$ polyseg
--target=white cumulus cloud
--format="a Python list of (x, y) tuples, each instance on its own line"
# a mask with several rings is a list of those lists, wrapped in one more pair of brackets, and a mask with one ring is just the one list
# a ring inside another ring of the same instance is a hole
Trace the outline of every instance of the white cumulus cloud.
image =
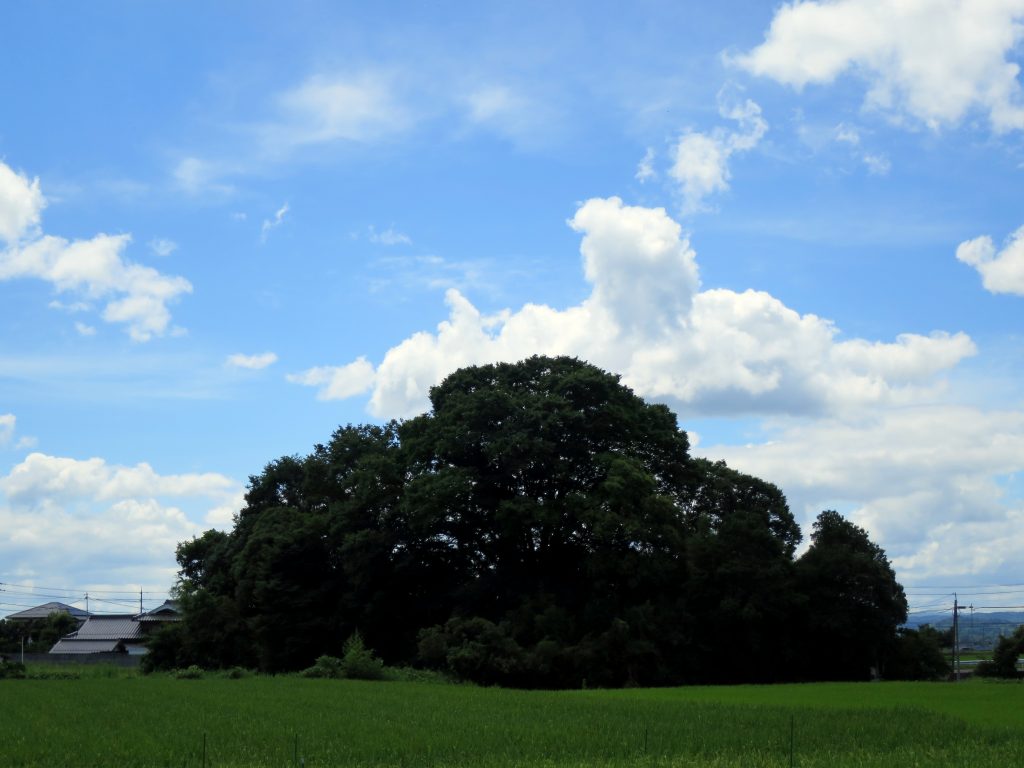
[(961, 243), (956, 252), (957, 259), (975, 268), (981, 274), (984, 287), (992, 293), (1009, 293), (1024, 296), (1024, 227), (1020, 227), (1012, 234), (1002, 249), (998, 251), (991, 237), (983, 236)]
[(864, 106), (899, 116), (907, 115), (933, 128), (956, 123), (973, 110), (986, 114), (994, 130), (1002, 132), (1024, 128), (1024, 107), (1019, 80), (1019, 65), (1009, 59), (1024, 36), (1024, 0), (827, 0), (786, 3), (776, 11), (762, 45), (730, 60), (747, 71), (801, 89), (810, 84), (828, 84), (847, 73), (866, 80), (868, 88)]
[(771, 479), (783, 489), (806, 528), (820, 510), (838, 507), (867, 529), (893, 559), (902, 579), (922, 580), (980, 575), (989, 580), (1016, 579), (1020, 551), (1024, 544), (1024, 504), (1007, 493), (1002, 479), (1024, 471), (1024, 412), (987, 410), (964, 406), (935, 404), (877, 409), (867, 417), (849, 420), (791, 421), (770, 429), (767, 442), (741, 446), (702, 446), (701, 452), (746, 472)]
[(617, 198), (587, 200), (568, 224), (582, 234), (583, 273), (592, 290), (582, 303), (562, 310), (534, 304), (485, 316), (457, 289), (446, 292), (449, 316), (434, 332), (419, 331), (389, 350), (376, 368), (363, 358), (340, 368), (320, 367), (289, 378), (294, 382), (318, 387), (321, 399), (349, 397), (371, 388), (369, 411), (377, 417), (410, 416), (428, 408), (428, 388), (461, 366), (522, 359), (534, 354), (575, 355), (622, 374), (625, 382), (645, 397), (669, 401), (682, 411), (712, 413), (831, 413), (861, 406), (908, 401), (925, 396), (941, 383), (935, 377), (975, 352), (974, 344), (964, 333), (902, 334), (895, 341), (837, 340), (838, 331), (830, 322), (812, 314), (802, 315), (768, 294), (760, 291), (701, 290), (695, 253), (678, 225), (663, 209), (628, 206)]
[(729, 131), (719, 128), (710, 133), (688, 132), (682, 135), (672, 150), (673, 161), (668, 173), (680, 186), (682, 197), (682, 212), (687, 215), (704, 209), (704, 200), (711, 195), (728, 190), (730, 178), (729, 160), (735, 153), (748, 151), (758, 144), (768, 128), (767, 122), (763, 119), (759, 105), (749, 99), (732, 104), (726, 104), (720, 95), (719, 113), (724, 117), (739, 122), (739, 131)]
[(315, 367), (297, 374), (287, 374), (286, 379), (291, 382), (319, 388), (318, 397), (324, 400), (343, 399), (365, 392), (371, 388), (375, 380), (374, 368), (365, 358), (361, 357), (351, 363), (339, 367), (325, 366)]
[(144, 341), (167, 332), (171, 319), (168, 304), (193, 289), (185, 278), (165, 275), (152, 268), (130, 262), (122, 256), (131, 239), (129, 235), (96, 235), (92, 239), (70, 241), (38, 232), (40, 213), (46, 202), (38, 190), (38, 180), (30, 182), (0, 162), (0, 239), (6, 241), (6, 248), (0, 250), (0, 281), (33, 278), (49, 282), (57, 293), (70, 294), (78, 300), (71, 306), (80, 306), (82, 301), (107, 301), (101, 314), (106, 321), (126, 324), (130, 337), (137, 341)]
[(241, 368), (252, 370), (258, 370), (263, 369), (273, 364), (278, 360), (278, 356), (272, 352), (259, 353), (261, 354), (247, 355), (241, 353), (229, 355), (225, 363), (230, 367)]
[(32, 453), (0, 479), (0, 528), (6, 532), (0, 539), (0, 558), (10, 572), (45, 575), (68, 584), (97, 583), (149, 583), (171, 587), (175, 571), (174, 552), (176, 545), (212, 525), (231, 524), (227, 509), (239, 510), (242, 490), (238, 482), (213, 472), (163, 476), (144, 463), (133, 466), (115, 466), (97, 458), (83, 460)]
[(13, 245), (21, 238), (39, 225), (41, 212), (46, 202), (41, 192), (38, 178), (30, 181), (25, 175), (17, 173), (0, 160), (0, 240)]

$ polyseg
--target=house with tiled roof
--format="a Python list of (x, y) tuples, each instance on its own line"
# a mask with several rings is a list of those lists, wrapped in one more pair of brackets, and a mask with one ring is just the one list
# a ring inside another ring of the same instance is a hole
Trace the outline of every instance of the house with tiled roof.
[(180, 620), (180, 614), (176, 600), (166, 600), (163, 604), (149, 611), (141, 613), (136, 616), (136, 620), (144, 625), (156, 625), (171, 621), (176, 621)]
[(50, 650), (49, 654), (73, 654), (118, 653), (132, 655), (143, 655), (147, 652), (146, 640), (154, 630), (166, 622), (180, 620), (176, 601), (166, 601), (162, 605), (154, 609), (137, 614), (105, 615), (92, 615), (75, 631), (60, 639)]
[(63, 637), (50, 649), (49, 654), (125, 653), (140, 655), (145, 653), (142, 626), (133, 615), (117, 615), (91, 616), (79, 629)]
[(53, 613), (66, 613), (75, 618), (83, 621), (91, 615), (89, 612), (61, 602), (49, 602), (16, 613), (10, 614), (5, 618), (9, 621), (31, 621), (48, 618)]

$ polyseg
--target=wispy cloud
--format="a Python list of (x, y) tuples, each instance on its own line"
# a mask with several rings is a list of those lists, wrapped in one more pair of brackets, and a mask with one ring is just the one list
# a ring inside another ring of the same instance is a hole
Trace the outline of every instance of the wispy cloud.
[(369, 228), (369, 233), (368, 237), (370, 242), (387, 246), (404, 245), (409, 245), (413, 242), (409, 236), (396, 230), (392, 227), (389, 227), (383, 231), (379, 232), (371, 225)]
[(0, 445), (5, 445), (9, 443), (13, 437), (16, 426), (16, 418), (14, 414), (0, 414)]
[(261, 354), (247, 355), (239, 353), (228, 356), (226, 363), (229, 367), (253, 370), (260, 370), (268, 367), (278, 361), (278, 356), (272, 352), (259, 353)]
[(0, 448), (13, 445), (16, 450), (22, 450), (29, 449), (35, 446), (38, 441), (35, 437), (24, 435), (18, 436), (18, 440), (15, 440), (17, 429), (17, 420), (14, 414), (8, 413), (6, 414), (0, 414)]
[(188, 156), (180, 160), (175, 167), (172, 174), (176, 186), (189, 195), (199, 197), (206, 195), (217, 197), (224, 197), (234, 193), (234, 187), (222, 180), (227, 174), (227, 169), (218, 164), (193, 156)]
[(657, 174), (653, 166), (653, 164), (656, 154), (654, 148), (648, 147), (636, 170), (635, 177), (641, 184), (656, 178)]
[(887, 155), (880, 153), (866, 153), (862, 155), (862, 160), (872, 175), (885, 176), (891, 171), (891, 162)]
[(489, 259), (453, 260), (430, 254), (414, 255), (389, 255), (376, 259), (372, 264), (374, 275), (370, 282), (370, 290), (376, 293), (387, 292), (393, 296), (397, 288), (407, 292), (436, 291), (454, 288), (461, 291), (472, 290), (482, 291), (491, 295), (499, 293), (502, 284), (514, 279), (521, 279), (525, 270), (501, 266)]
[(162, 257), (166, 257), (172, 254), (178, 247), (177, 243), (171, 240), (164, 238), (157, 238), (150, 241), (148, 245), (151, 251), (158, 256)]
[(379, 141), (406, 130), (414, 121), (411, 109), (398, 94), (394, 77), (379, 72), (366, 71), (352, 74), (314, 75), (296, 87), (279, 94), (276, 99), (277, 117), (257, 128), (264, 152), (274, 156), (286, 155), (303, 146), (343, 141), (364, 143)]
[(682, 212), (688, 215), (705, 209), (705, 199), (714, 194), (728, 190), (731, 176), (729, 161), (734, 154), (751, 150), (758, 144), (769, 127), (763, 118), (760, 106), (751, 100), (734, 100), (723, 92), (719, 93), (719, 112), (722, 117), (736, 121), (740, 129), (732, 132), (718, 127), (709, 133), (687, 132), (681, 136), (673, 149), (673, 162), (668, 174), (679, 184), (682, 200)]
[(261, 226), (261, 234), (260, 236), (261, 242), (266, 242), (269, 232), (281, 225), (286, 215), (289, 211), (289, 205), (286, 201), (275, 213), (273, 219), (264, 219)]

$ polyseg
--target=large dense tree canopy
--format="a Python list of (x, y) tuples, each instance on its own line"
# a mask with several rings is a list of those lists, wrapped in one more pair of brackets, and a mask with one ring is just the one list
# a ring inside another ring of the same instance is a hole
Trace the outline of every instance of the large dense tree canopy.
[[(178, 547), (179, 585), (185, 619), (153, 641), (153, 664), (251, 665), (270, 671), (303, 668), (322, 653), (336, 653), (354, 631), (387, 662), (427, 665), (479, 682), (543, 687), (789, 679), (803, 676), (865, 678), (891, 644), (907, 606), (883, 553), (862, 532), (832, 512), (819, 517), (810, 551), (794, 560), (801, 534), (780, 490), (767, 482), (689, 455), (687, 438), (669, 408), (644, 402), (613, 375), (575, 359), (534, 357), (519, 363), (462, 368), (431, 390), (431, 411), (406, 422), (343, 427), (306, 457), (282, 457), (251, 478), (245, 504), (230, 533), (211, 531)], [(853, 647), (816, 655), (814, 665), (805, 664), (807, 643), (837, 643), (840, 633)]]

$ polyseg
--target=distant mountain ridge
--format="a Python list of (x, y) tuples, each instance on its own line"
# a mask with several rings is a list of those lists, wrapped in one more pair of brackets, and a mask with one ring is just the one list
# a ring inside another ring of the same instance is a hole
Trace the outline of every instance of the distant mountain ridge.
[[(963, 610), (960, 614), (959, 632), (961, 648), (989, 649), (994, 647), (1000, 636), (1011, 634), (1016, 628), (1024, 623), (1024, 612), (1016, 611), (986, 612)], [(940, 630), (952, 628), (952, 610), (914, 615), (907, 622), (905, 626), (915, 629), (926, 624)]]

